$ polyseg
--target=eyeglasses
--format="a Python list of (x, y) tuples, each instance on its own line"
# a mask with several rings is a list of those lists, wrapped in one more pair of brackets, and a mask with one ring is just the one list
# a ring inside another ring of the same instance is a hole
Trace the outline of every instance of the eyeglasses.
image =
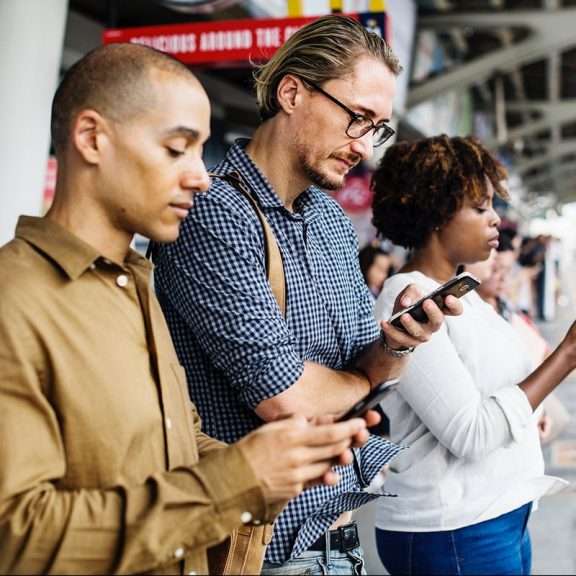
[(350, 121), (346, 130), (346, 135), (353, 139), (357, 139), (361, 138), (372, 130), (373, 136), (373, 146), (377, 147), (383, 144), (391, 138), (395, 133), (394, 129), (390, 127), (387, 123), (376, 124), (369, 118), (353, 111), (344, 104), (314, 83), (308, 80), (303, 80), (306, 84), (326, 97), (345, 111), (350, 117)]

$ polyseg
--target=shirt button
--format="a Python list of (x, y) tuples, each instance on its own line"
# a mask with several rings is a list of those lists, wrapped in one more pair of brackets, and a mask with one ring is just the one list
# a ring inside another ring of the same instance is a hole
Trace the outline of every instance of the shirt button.
[(166, 417), (165, 422), (166, 427), (168, 430), (172, 429), (172, 422), (170, 418), (168, 417)]
[(174, 557), (178, 559), (180, 559), (183, 557), (185, 552), (183, 547), (178, 547), (174, 552)]
[(125, 274), (121, 274), (116, 278), (116, 282), (118, 286), (122, 288), (127, 286), (128, 282), (128, 278)]
[(262, 522), (261, 521), (256, 519), (256, 520), (253, 521), (253, 523), (256, 527), (257, 526), (261, 525)]
[(241, 514), (240, 519), (243, 524), (247, 524), (252, 521), (253, 515), (249, 512), (246, 511)]

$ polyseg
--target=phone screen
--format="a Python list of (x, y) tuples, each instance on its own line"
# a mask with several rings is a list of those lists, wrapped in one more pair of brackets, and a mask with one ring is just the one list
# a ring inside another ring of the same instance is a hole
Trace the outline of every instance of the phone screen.
[(389, 392), (396, 388), (400, 382), (397, 378), (383, 382), (373, 389), (365, 397), (360, 400), (349, 410), (336, 421), (342, 421), (361, 416), (370, 409), (379, 404)]

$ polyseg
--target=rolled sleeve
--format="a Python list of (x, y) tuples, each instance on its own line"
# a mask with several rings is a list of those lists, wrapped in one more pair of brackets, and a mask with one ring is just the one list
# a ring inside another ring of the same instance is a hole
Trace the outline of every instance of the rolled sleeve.
[(527, 427), (532, 422), (533, 410), (526, 395), (520, 387), (516, 386), (511, 386), (497, 391), (493, 396), (494, 399), (506, 417), (510, 430), (510, 432), (515, 441), (519, 441), (523, 436)]
[(302, 376), (304, 369), (304, 363), (296, 354), (293, 350), (286, 350), (284, 356), (275, 358), (263, 363), (262, 369), (250, 387), (243, 387), (242, 397), (244, 401), (250, 408), (255, 409), (261, 402), (274, 396), (287, 389), (291, 386)]

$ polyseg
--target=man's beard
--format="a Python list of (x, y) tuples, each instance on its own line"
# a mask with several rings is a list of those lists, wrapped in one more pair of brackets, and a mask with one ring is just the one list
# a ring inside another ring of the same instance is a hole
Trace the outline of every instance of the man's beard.
[(321, 173), (311, 165), (302, 154), (300, 161), (303, 170), (307, 177), (312, 183), (320, 188), (327, 190), (337, 190), (343, 187), (345, 179), (342, 176), (339, 180), (331, 179), (326, 175)]
[(304, 173), (310, 182), (319, 188), (323, 188), (325, 190), (338, 190), (344, 186), (344, 176), (338, 180), (332, 179), (318, 171), (308, 160), (306, 153), (306, 149), (300, 145), (298, 152), (298, 157), (299, 163)]

